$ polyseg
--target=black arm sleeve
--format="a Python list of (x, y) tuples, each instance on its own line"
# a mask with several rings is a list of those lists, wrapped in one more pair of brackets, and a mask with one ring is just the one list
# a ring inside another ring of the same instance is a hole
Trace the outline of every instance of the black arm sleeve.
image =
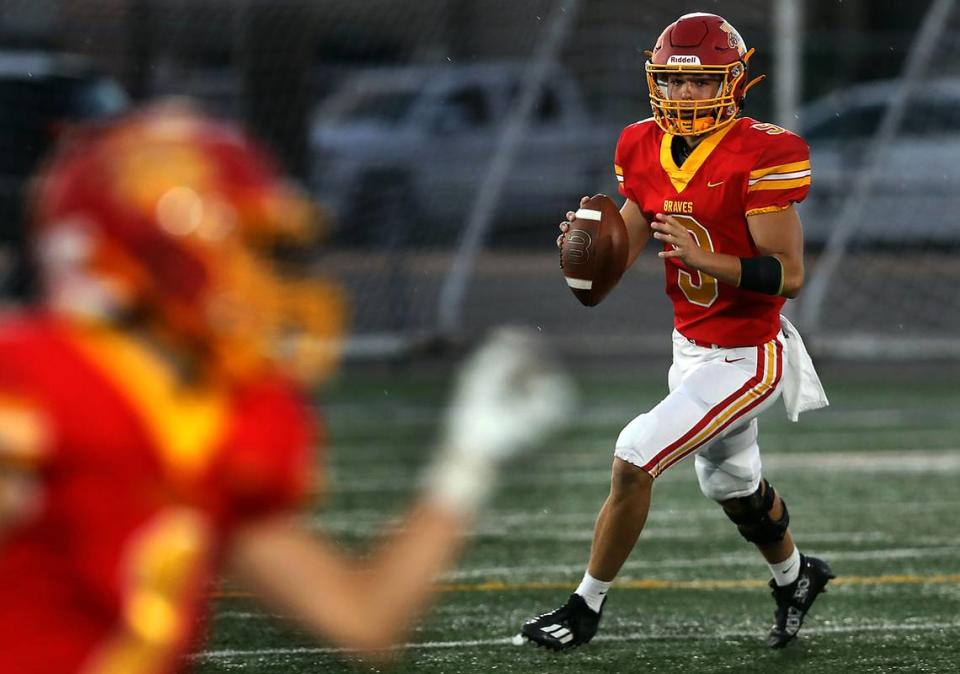
[(760, 257), (741, 257), (741, 274), (738, 288), (771, 295), (780, 295), (783, 289), (783, 266), (778, 258), (771, 256), (764, 256)]

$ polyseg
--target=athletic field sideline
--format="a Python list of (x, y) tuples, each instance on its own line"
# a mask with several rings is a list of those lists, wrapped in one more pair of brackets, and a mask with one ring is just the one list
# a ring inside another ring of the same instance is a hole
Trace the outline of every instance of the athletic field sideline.
[[(548, 451), (519, 462), (506, 479), (492, 508), (476, 523), (464, 561), (441, 581), (435, 609), (396, 651), (391, 668), (360, 664), (351, 654), (315, 641), (283, 620), (271, 618), (242, 589), (225, 582), (213, 592), (215, 613), (210, 639), (192, 659), (196, 672), (257, 672), (283, 674), (314, 672), (680, 672), (951, 672), (960, 664), (960, 487), (960, 395), (955, 366), (884, 372), (870, 367), (821, 368), (833, 406), (790, 425), (779, 404), (760, 420), (766, 475), (787, 498), (800, 548), (828, 559), (840, 576), (814, 609), (797, 642), (781, 653), (767, 650), (762, 641), (773, 614), (765, 566), (715, 506), (700, 495), (691, 464), (684, 461), (659, 479), (648, 527), (611, 593), (600, 634), (588, 647), (563, 655), (510, 643), (524, 619), (559, 605), (578, 582), (587, 556), (594, 516), (606, 493), (612, 442), (623, 423), (660, 399), (664, 365), (657, 363), (636, 370), (580, 376), (582, 409), (575, 425), (550, 444)], [(314, 511), (315, 523), (359, 553), (409, 503), (430, 448), (448, 383), (439, 368), (425, 376), (414, 368), (358, 373), (321, 395), (334, 443), (327, 459), (334, 489)]]

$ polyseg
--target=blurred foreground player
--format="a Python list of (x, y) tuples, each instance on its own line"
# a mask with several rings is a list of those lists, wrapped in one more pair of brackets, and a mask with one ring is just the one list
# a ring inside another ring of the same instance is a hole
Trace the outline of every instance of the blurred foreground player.
[[(628, 267), (637, 257), (651, 236), (663, 244), (667, 293), (674, 305), (673, 362), (669, 372), (669, 395), (650, 411), (633, 419), (620, 433), (615, 446), (610, 493), (597, 518), (588, 568), (581, 583), (564, 607), (527, 621), (521, 632), (528, 640), (559, 651), (587, 643), (596, 633), (609, 586), (631, 552), (646, 522), (655, 477), (692, 454), (702, 494), (717, 502), (745, 539), (756, 546), (770, 568), (776, 620), (767, 637), (768, 646), (779, 649), (795, 638), (811, 605), (834, 574), (825, 561), (801, 554), (790, 535), (787, 505), (762, 474), (756, 418), (782, 395), (790, 418), (828, 403), (797, 330), (779, 314), (786, 298), (798, 295), (804, 280), (802, 227), (795, 207), (808, 193), (811, 173), (808, 147), (802, 139), (780, 127), (739, 116), (747, 90), (761, 78), (749, 82), (746, 67), (751, 55), (737, 31), (720, 16), (698, 12), (682, 16), (663, 31), (646, 65), (653, 118), (631, 124), (622, 133), (616, 149), (615, 168), (624, 202), (621, 211), (629, 235)], [(577, 213), (568, 212), (557, 245), (576, 224)]]
[(33, 197), (34, 251), (44, 286), (44, 306), (0, 321), (0, 672), (145, 674), (181, 671), (202, 633), (205, 597), (218, 570), (233, 572), (280, 612), (298, 619), (323, 638), (350, 648), (373, 651), (387, 647), (409, 628), (430, 595), (433, 579), (454, 560), (465, 527), (491, 487), (499, 461), (536, 442), (564, 411), (569, 387), (524, 332), (500, 332), (463, 369), (439, 453), (420, 501), (411, 510), (402, 530), (363, 561), (345, 558), (330, 541), (299, 528), (290, 518), (313, 485), (311, 466), (317, 435), (307, 408), (287, 375), (330, 365), (322, 345), (337, 337), (341, 315), (335, 293), (311, 281), (283, 276), (273, 252), (309, 242), (309, 208), (242, 134), (181, 106), (157, 106), (83, 134), (61, 149), (37, 180)]

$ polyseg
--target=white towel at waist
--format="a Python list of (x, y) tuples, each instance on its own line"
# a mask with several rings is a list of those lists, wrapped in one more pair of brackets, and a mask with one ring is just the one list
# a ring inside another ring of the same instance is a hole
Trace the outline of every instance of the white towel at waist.
[(783, 376), (783, 399), (788, 418), (794, 422), (798, 421), (799, 413), (826, 407), (829, 403), (813, 363), (799, 333), (786, 317), (781, 315), (781, 328), (784, 338), (788, 364)]

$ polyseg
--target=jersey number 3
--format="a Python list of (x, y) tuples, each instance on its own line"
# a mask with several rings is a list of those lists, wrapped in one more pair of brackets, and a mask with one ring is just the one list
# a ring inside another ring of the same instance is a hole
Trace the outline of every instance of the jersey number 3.
[[(703, 307), (710, 307), (716, 300), (718, 296), (718, 281), (713, 277), (700, 271), (690, 272), (678, 268), (678, 284), (686, 299), (693, 304)], [(701, 248), (713, 252), (714, 247), (708, 230), (696, 220), (688, 215), (673, 215), (693, 236)]]

